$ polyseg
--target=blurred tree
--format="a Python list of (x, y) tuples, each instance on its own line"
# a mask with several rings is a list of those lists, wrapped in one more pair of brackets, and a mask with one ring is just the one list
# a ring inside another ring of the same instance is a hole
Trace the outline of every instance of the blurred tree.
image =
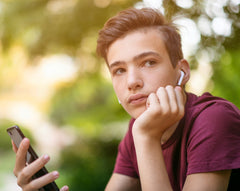
[(240, 108), (240, 90), (239, 86), (240, 78), (239, 74), (238, 74), (240, 70), (240, 59), (239, 57), (240, 49), (235, 49), (237, 50), (230, 50), (232, 51), (227, 50), (222, 56), (219, 62), (215, 63), (216, 64), (214, 74), (213, 76), (214, 84), (213, 94), (221, 96), (225, 98), (234, 103)]
[(114, 92), (112, 86), (109, 81), (96, 74), (92, 75), (88, 74), (87, 77), (84, 75), (80, 77), (75, 81), (71, 84), (65, 84), (52, 99), (52, 109), (50, 112), (50, 116), (55, 123), (60, 125), (67, 124), (79, 128), (81, 128), (81, 132), (85, 132), (88, 136), (90, 131), (91, 136), (98, 135), (102, 128), (101, 127), (108, 123), (115, 121), (123, 121), (129, 118), (128, 114), (127, 114), (119, 104)]
[[(22, 45), (26, 47), (30, 55), (33, 56), (61, 52), (76, 55), (80, 43), (89, 32), (94, 31), (96, 32), (103, 24), (109, 16), (126, 7), (133, 6), (136, 1), (116, 0), (107, 0), (103, 1), (95, 0), (70, 0), (66, 1), (56, 0), (22, 0), (14, 1), (3, 0), (1, 4), (2, 9), (1, 18), (1, 23), (3, 27), (1, 31), (1, 39), (4, 52), (9, 49), (14, 42), (20, 41)], [(107, 4), (108, 6), (104, 8)]]
[(238, 8), (238, 14), (236, 15), (229, 13), (229, 17), (233, 19), (232, 35), (224, 41), (223, 46), (225, 51), (224, 52), (221, 57), (219, 61), (214, 62), (214, 71), (213, 78), (212, 78), (214, 83), (213, 94), (224, 97), (235, 104), (240, 108), (240, 86), (239, 88), (240, 76), (239, 74), (240, 70), (240, 56), (239, 58), (240, 50), (240, 23), (239, 19), (238, 19), (240, 15), (239, 13), (240, 5)]
[(192, 69), (196, 68), (199, 62), (198, 57), (202, 52), (206, 52), (213, 69), (212, 81), (208, 85), (213, 88), (206, 87), (208, 90), (211, 89), (211, 93), (229, 100), (235, 104), (240, 108), (240, 89), (238, 85), (240, 78), (239, 72), (240, 70), (239, 66), (240, 60), (239, 61), (240, 45), (240, 2), (232, 0), (216, 0), (218, 1), (210, 0), (211, 1), (203, 0), (199, 1), (195, 0), (184, 1), (193, 5), (186, 7), (180, 5), (180, 1), (176, 0), (163, 0), (163, 5), (165, 9), (165, 14), (167, 18), (177, 18), (182, 17), (191, 19), (195, 22), (199, 30), (201, 37), (201, 39), (196, 50), (188, 59), (190, 61), (190, 65)]
[(104, 190), (104, 189), (109, 178), (112, 173), (114, 165), (113, 166), (117, 152), (118, 140), (114, 140), (107, 142), (97, 139), (90, 139), (92, 140), (77, 141), (74, 146), (69, 147), (64, 150), (61, 161), (62, 161), (62, 168), (68, 175), (66, 179), (67, 184), (69, 184), (71, 190), (83, 190), (85, 191)]

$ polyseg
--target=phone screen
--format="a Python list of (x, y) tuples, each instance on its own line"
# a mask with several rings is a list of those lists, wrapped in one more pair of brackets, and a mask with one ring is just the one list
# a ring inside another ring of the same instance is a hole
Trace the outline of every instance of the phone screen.
[[(25, 137), (21, 130), (18, 126), (15, 126), (8, 128), (7, 131), (9, 135), (13, 141), (15, 145), (19, 148), (19, 146), (24, 137)], [(26, 165), (30, 164), (32, 162), (38, 158), (38, 157), (36, 153), (30, 145), (27, 153), (26, 160)], [(43, 191), (59, 191), (59, 189), (55, 182), (52, 182), (40, 189), (38, 190)], [(32, 178), (35, 179), (44, 175), (48, 173), (47, 169), (44, 167), (38, 171)]]

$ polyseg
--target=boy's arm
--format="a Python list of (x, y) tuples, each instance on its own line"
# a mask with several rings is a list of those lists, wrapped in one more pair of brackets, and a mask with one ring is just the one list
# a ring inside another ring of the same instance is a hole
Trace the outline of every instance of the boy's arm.
[[(142, 140), (141, 149), (137, 150), (138, 155), (138, 159), (139, 169), (142, 173), (140, 171), (142, 190), (149, 190), (153, 191), (162, 190), (167, 191), (172, 189), (168, 176), (165, 165), (160, 143), (155, 142), (147, 140)], [(200, 191), (204, 190), (213, 191), (225, 191), (227, 190), (230, 177), (231, 173), (231, 170), (226, 170), (224, 171), (220, 171), (203, 173), (199, 173), (188, 175), (184, 184), (183, 191)]]
[[(155, 191), (162, 190), (166, 191), (172, 189), (166, 168), (161, 145), (161, 141), (164, 131), (180, 120), (181, 116), (183, 116), (184, 108), (184, 97), (181, 91), (178, 87), (173, 89), (174, 88), (168, 86), (168, 87), (159, 89), (157, 93), (149, 96), (148, 104), (149, 106), (147, 110), (138, 118), (136, 120), (133, 126), (133, 135), (136, 152), (139, 171), (142, 189), (148, 191), (148, 190)], [(203, 173), (199, 173), (188, 175), (183, 190), (186, 191), (199, 191), (203, 190), (216, 191), (226, 191), (228, 186), (231, 170), (227, 170), (225, 171), (220, 171)]]
[(134, 142), (135, 142), (136, 151), (139, 170), (142, 189), (144, 191), (150, 190), (152, 191), (156, 191), (161, 190), (168, 191), (172, 190), (172, 189), (166, 168), (162, 152), (161, 143), (162, 142), (158, 141), (147, 139), (143, 137), (144, 138), (136, 138)]
[(199, 173), (188, 175), (185, 182), (183, 190), (186, 191), (198, 191), (202, 190), (217, 191), (225, 191), (227, 190), (230, 177), (231, 173), (231, 170), (223, 170), (225, 171), (220, 171), (204, 173)]
[(128, 176), (115, 173), (113, 173), (106, 187), (105, 191), (141, 191), (141, 188), (139, 179), (130, 177)]
[(163, 157), (161, 145), (161, 141), (165, 132), (170, 128), (176, 126), (181, 119), (184, 115), (185, 95), (182, 89), (179, 87), (165, 86), (167, 87), (160, 87), (156, 93), (151, 93), (148, 98), (147, 103), (147, 107), (145, 111), (137, 118), (133, 126), (132, 132), (136, 151), (138, 165), (142, 189), (154, 191), (155, 190), (172, 190), (170, 182)]

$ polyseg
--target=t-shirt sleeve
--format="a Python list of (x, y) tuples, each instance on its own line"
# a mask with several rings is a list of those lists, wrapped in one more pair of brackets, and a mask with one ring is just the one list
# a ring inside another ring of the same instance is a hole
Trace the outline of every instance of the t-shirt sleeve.
[(136, 178), (138, 178), (138, 174), (136, 170), (136, 158), (135, 149), (132, 136), (131, 129), (133, 121), (130, 121), (129, 129), (124, 138), (120, 143), (118, 148), (118, 152), (116, 161), (113, 173), (117, 173), (125, 175)]
[(188, 140), (187, 155), (188, 161), (188, 169), (187, 174), (191, 174), (195, 173), (216, 171), (223, 170), (236, 169), (240, 168), (240, 113), (238, 109), (232, 105), (227, 103), (216, 103), (203, 110), (198, 116), (193, 124), (193, 127)]

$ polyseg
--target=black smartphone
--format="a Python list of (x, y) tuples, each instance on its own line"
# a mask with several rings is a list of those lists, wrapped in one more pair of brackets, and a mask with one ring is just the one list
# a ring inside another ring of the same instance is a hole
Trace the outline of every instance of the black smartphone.
[[(18, 148), (21, 142), (25, 136), (24, 135), (20, 128), (18, 126), (14, 126), (9, 128), (8, 127), (7, 131), (9, 135), (13, 141), (14, 143), (17, 147)], [(31, 146), (30, 144), (27, 154), (26, 159), (26, 165), (30, 164), (32, 162), (38, 158), (38, 156)], [(39, 191), (59, 191), (59, 189), (55, 182), (52, 182), (43, 187), (44, 188), (39, 189)], [(47, 169), (44, 167), (38, 171), (32, 178), (35, 179), (44, 175), (48, 173)]]

